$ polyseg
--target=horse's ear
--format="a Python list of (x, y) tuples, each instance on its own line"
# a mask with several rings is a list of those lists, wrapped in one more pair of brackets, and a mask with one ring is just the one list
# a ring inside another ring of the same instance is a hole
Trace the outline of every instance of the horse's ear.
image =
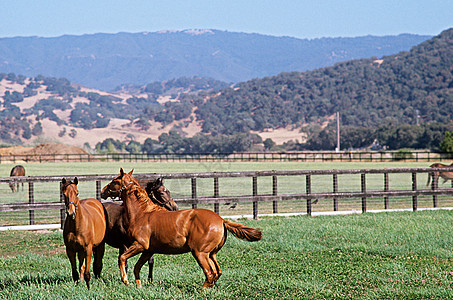
[(123, 168), (120, 168), (120, 175), (123, 176), (124, 175), (124, 171)]
[(133, 168), (128, 174), (128, 175), (132, 175), (132, 174), (134, 170)]
[(74, 179), (74, 184), (77, 185), (78, 185), (78, 179), (76, 176)]
[(66, 184), (66, 179), (64, 178), (62, 178), (62, 181), (60, 183), (60, 191), (62, 194), (63, 190), (63, 189)]
[(161, 183), (163, 186), (164, 182), (164, 178), (161, 178)]

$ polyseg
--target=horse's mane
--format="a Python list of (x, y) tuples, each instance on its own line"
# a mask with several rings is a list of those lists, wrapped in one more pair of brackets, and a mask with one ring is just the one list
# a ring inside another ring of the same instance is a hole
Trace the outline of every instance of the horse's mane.
[(161, 210), (166, 210), (165, 208), (153, 203), (146, 192), (138, 183), (134, 182), (134, 183), (130, 189), (129, 192), (134, 194), (135, 198), (136, 198), (136, 202), (140, 207), (143, 212), (151, 212)]

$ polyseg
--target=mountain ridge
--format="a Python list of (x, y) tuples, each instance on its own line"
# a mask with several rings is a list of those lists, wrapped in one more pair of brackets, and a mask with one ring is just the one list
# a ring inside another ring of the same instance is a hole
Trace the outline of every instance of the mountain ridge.
[(122, 84), (144, 84), (154, 81), (162, 81), (182, 77), (207, 77), (230, 83), (238, 82), (293, 71), (303, 71), (328, 66), (340, 61), (369, 57), (374, 56), (379, 57), (407, 50), (432, 36), (406, 34), (379, 37), (371, 36), (344, 38), (299, 39), (292, 37), (278, 37), (252, 33), (241, 33), (216, 30), (182, 31), (128, 33), (124, 32), (114, 34), (66, 35), (58, 37), (24, 37), (0, 38), (0, 72), (21, 74), (32, 77), (41, 74), (54, 77), (63, 77), (88, 87), (104, 90), (112, 90)]

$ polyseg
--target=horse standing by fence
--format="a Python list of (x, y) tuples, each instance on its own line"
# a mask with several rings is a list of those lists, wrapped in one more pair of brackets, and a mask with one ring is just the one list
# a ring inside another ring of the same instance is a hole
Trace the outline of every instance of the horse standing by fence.
[(67, 255), (70, 261), (72, 270), (72, 278), (77, 284), (79, 277), (76, 265), (76, 253), (78, 257), (81, 278), (85, 280), (88, 290), (90, 287), (90, 267), (92, 254), (94, 253), (94, 258), (93, 269), (95, 277), (100, 277), (102, 266), (102, 259), (104, 254), (105, 246), (104, 238), (106, 230), (106, 216), (102, 203), (96, 199), (90, 198), (79, 201), (77, 188), (78, 180), (76, 176), (73, 182), (68, 181), (63, 177), (60, 189), (64, 196), (67, 217), (64, 224), (63, 235)]
[(167, 254), (179, 254), (191, 252), (201, 268), (202, 268), (206, 279), (202, 287), (212, 287), (222, 274), (220, 267), (216, 259), (217, 252), (221, 249), (226, 241), (228, 231), (238, 238), (250, 241), (261, 241), (261, 231), (241, 224), (225, 220), (212, 211), (204, 209), (192, 209), (176, 211), (168, 211), (158, 205), (151, 203), (149, 197), (132, 175), (133, 170), (126, 174), (121, 167), (120, 174), (113, 181), (103, 188), (101, 195), (102, 199), (108, 197), (112, 186), (120, 186), (121, 199), (123, 200), (130, 221), (128, 232), (134, 243), (120, 256), (119, 263), (122, 282), (129, 284), (125, 267), (125, 263), (128, 258), (142, 253), (134, 268), (134, 274), (137, 286), (141, 287), (140, 270), (144, 264), (154, 253)]
[[(113, 202), (103, 202), (107, 215), (107, 229), (105, 239), (106, 244), (119, 249), (119, 257), (131, 246), (133, 241), (130, 239), (127, 233), (127, 229), (129, 224), (127, 213), (123, 205)], [(168, 189), (164, 185), (164, 181), (161, 177), (155, 180), (148, 182), (145, 189), (152, 202), (169, 210), (172, 211), (178, 210), (178, 207), (172, 198)], [(154, 261), (154, 259), (152, 255), (148, 261), (149, 271), (147, 280), (152, 281), (152, 276)], [(110, 197), (115, 198), (120, 196), (120, 186), (112, 186), (112, 190), (110, 192)], [(127, 268), (127, 262), (126, 264), (126, 270)]]
[[(10, 177), (17, 176), (25, 176), (25, 168), (21, 165), (16, 165), (16, 166), (12, 168), (10, 173)], [(15, 186), (14, 182), (10, 182), (9, 185), (13, 193), (17, 192), (16, 191), (16, 187), (17, 185), (17, 191), (19, 191), (19, 182), (16, 183), (16, 186)], [(22, 181), (22, 190), (24, 190), (24, 184)]]
[[(453, 173), (452, 171), (446, 172), (435, 171), (430, 173), (429, 172), (428, 177), (427, 186), (429, 186), (431, 179), (432, 176), (432, 181), (436, 183), (436, 185), (437, 185), (439, 177), (441, 177), (443, 179), (443, 183), (447, 182), (449, 180), (453, 180)], [(449, 165), (447, 165), (440, 163), (435, 163), (431, 165), (430, 166), (430, 167), (435, 168), (449, 167), (453, 167), (453, 163)]]

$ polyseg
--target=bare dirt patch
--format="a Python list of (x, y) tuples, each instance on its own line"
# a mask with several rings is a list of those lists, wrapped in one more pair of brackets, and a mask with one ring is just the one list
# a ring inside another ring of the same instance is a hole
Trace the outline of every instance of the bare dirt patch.
[(78, 147), (72, 146), (56, 143), (43, 143), (45, 144), (40, 144), (34, 147), (29, 147), (17, 146), (4, 148), (0, 148), (0, 155), (35, 155), (58, 154), (89, 154), (86, 151)]

